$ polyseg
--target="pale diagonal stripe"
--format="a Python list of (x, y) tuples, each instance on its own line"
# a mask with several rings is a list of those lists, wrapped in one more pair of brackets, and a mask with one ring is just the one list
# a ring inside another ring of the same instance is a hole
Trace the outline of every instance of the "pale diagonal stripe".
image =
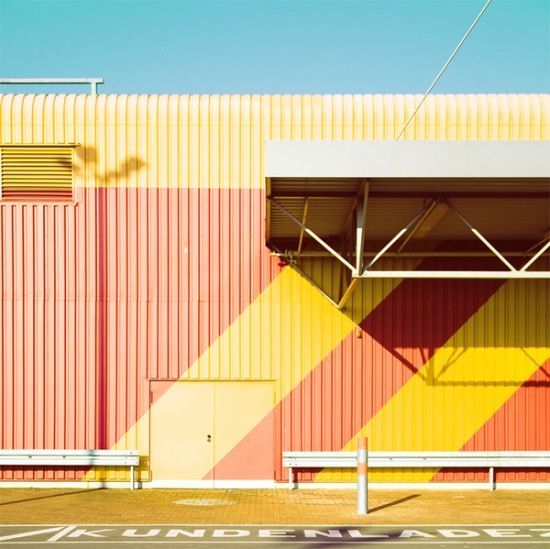
[[(333, 349), (400, 283), (400, 279), (364, 281), (357, 289), (351, 301), (349, 310), (341, 312), (327, 300), (305, 279), (290, 268), (285, 268), (273, 281), (193, 364), (180, 380), (219, 380), (270, 379), (275, 380), (275, 401), (258, 402), (252, 412), (239, 414), (232, 430), (217, 437), (217, 451), (221, 457), (225, 455), (237, 444), (291, 391), (314, 369), (329, 352)], [(149, 447), (149, 418), (151, 408), (112, 448), (136, 448), (147, 455)], [(201, 479), (210, 471), (212, 463), (205, 463), (203, 467), (198, 468), (193, 478)], [(261, 367), (262, 362), (272, 364), (272, 370), (267, 377), (265, 369)], [(97, 476), (92, 468), (84, 478), (91, 480)], [(168, 396), (173, 386), (152, 406)]]

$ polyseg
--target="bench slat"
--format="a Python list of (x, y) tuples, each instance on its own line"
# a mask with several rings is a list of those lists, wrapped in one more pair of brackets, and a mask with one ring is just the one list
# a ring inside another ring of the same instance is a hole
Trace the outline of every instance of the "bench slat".
[(135, 458), (122, 459), (88, 458), (79, 459), (69, 458), (54, 459), (42, 458), (6, 458), (0, 457), (0, 465), (5, 466), (13, 465), (22, 466), (108, 466), (139, 466), (139, 459)]
[(0, 450), (0, 465), (6, 466), (10, 465), (25, 466), (135, 466), (139, 466), (139, 453), (135, 450), (119, 451), (121, 450)]
[(43, 449), (12, 449), (8, 450), (0, 450), (0, 466), (68, 466), (78, 467), (87, 466), (123, 466), (130, 467), (130, 489), (134, 490), (135, 467), (139, 466), (139, 454), (137, 450), (77, 450), (57, 449), (53, 450)]
[[(368, 457), (369, 467), (376, 468), (430, 468), (459, 467), (470, 468), (475, 467), (510, 467), (515, 468), (550, 467), (550, 452), (534, 452), (529, 452), (369, 452)], [(307, 468), (322, 468), (326, 467), (343, 468), (357, 468), (356, 452), (283, 452), (283, 463), (284, 467)]]
[(0, 456), (20, 455), (47, 456), (60, 456), (64, 455), (79, 456), (128, 456), (138, 456), (139, 454), (138, 450), (88, 450), (49, 449), (0, 449)]

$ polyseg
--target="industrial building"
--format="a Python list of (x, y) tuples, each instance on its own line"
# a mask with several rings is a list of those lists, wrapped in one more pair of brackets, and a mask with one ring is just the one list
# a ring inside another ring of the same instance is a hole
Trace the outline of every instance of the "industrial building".
[[(177, 95), (0, 95), (0, 449), (136, 449), (141, 457), (136, 479), (145, 487), (271, 487), (288, 480), (281, 453), (288, 450), (353, 451), (357, 435), (368, 435), (370, 449), (381, 451), (549, 451), (550, 443), (550, 95), (430, 95), (399, 141), (396, 135), (421, 98), (413, 95)], [(24, 467), (0, 467), (1, 483), (122, 486), (129, 476), (125, 469), (104, 467)], [(474, 486), (487, 481), (487, 470), (463, 468), (370, 470), (370, 482)], [(497, 469), (498, 484), (538, 486), (549, 482), (550, 469)], [(356, 479), (351, 470), (321, 469), (296, 471), (299, 483), (347, 483)]]

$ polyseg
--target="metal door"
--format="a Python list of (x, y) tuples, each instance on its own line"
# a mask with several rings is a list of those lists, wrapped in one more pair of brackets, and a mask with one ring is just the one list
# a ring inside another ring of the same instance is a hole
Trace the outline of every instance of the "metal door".
[[(273, 479), (273, 421), (270, 413), (273, 407), (274, 395), (272, 382), (244, 381), (213, 382), (209, 381), (151, 381), (152, 402), (150, 413), (150, 458), (151, 480), (156, 481), (174, 481), (175, 487), (179, 481), (191, 486), (195, 480), (202, 487), (214, 487), (215, 481)], [(259, 425), (258, 418), (264, 418)]]
[(213, 488), (213, 475), (209, 473), (213, 468), (214, 463), (213, 436), (213, 393), (212, 384), (208, 382), (185, 382), (153, 381), (151, 385), (152, 396), (150, 436), (150, 459), (151, 477), (153, 481), (210, 480)]

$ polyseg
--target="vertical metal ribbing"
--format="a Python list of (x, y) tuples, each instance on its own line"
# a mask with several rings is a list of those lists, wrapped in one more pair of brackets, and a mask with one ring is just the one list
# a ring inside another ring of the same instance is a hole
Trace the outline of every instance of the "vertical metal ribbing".
[(357, 514), (362, 515), (366, 515), (368, 511), (367, 481), (368, 463), (368, 439), (365, 437), (357, 437), (357, 444), (358, 447), (357, 452)]

